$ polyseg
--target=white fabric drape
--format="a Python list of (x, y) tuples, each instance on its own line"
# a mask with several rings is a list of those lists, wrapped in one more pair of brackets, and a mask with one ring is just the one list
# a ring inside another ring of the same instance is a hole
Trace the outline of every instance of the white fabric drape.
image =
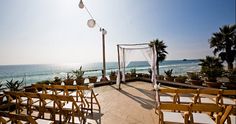
[[(116, 84), (119, 85), (121, 81), (120, 80), (120, 79), (123, 81), (125, 81), (125, 71), (126, 63), (126, 59), (125, 55), (126, 57), (125, 50), (125, 49), (120, 47), (118, 48), (119, 50), (119, 54), (118, 55), (120, 59), (120, 63), (118, 63), (119, 65), (117, 66), (119, 66), (121, 70), (118, 70), (117, 75)], [(120, 77), (121, 77), (121, 73), (122, 75), (122, 79)], [(121, 71), (122, 69), (122, 72)]]
[(156, 82), (156, 73), (157, 75), (156, 66), (156, 52), (155, 47), (149, 47), (151, 48), (143, 49), (141, 50), (143, 55), (151, 66), (152, 75), (151, 76), (151, 81), (155, 84), (154, 82)]
[(152, 71), (153, 69), (152, 73), (153, 71), (152, 76), (152, 81), (154, 85), (156, 84), (157, 76), (157, 64), (156, 66), (157, 58), (156, 47), (155, 44), (152, 48), (153, 54), (152, 53), (153, 58), (151, 59), (153, 59), (152, 66)]

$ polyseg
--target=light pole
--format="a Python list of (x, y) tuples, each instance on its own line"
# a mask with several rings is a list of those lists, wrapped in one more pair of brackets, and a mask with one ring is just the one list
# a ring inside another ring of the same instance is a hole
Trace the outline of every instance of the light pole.
[[(106, 77), (106, 69), (105, 54), (105, 36), (107, 33), (107, 31), (103, 28), (101, 27), (97, 24), (100, 28), (100, 32), (102, 32), (102, 39), (103, 53), (102, 51), (103, 55), (103, 65), (102, 74), (102, 78), (100, 80), (101, 82), (108, 81), (108, 79)], [(87, 8), (84, 4), (82, 0), (80, 0), (79, 5), (78, 4), (79, 8), (83, 9), (84, 7), (92, 19), (89, 19), (87, 23), (88, 27), (92, 28), (95, 27), (96, 23), (96, 22)]]
[(102, 77), (100, 81), (103, 82), (104, 81), (108, 81), (108, 79), (106, 77), (106, 67), (105, 54), (105, 36), (107, 33), (107, 32), (104, 28), (100, 28), (100, 30), (102, 33), (102, 39), (103, 53), (103, 64)]

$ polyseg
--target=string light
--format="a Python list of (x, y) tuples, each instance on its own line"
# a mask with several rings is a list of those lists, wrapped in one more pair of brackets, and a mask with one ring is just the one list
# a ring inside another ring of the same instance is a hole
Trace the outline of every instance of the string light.
[(100, 81), (108, 81), (108, 79), (106, 77), (106, 69), (105, 54), (105, 36), (107, 33), (107, 31), (103, 28), (98, 25), (95, 20), (90, 12), (84, 4), (82, 0), (80, 0), (79, 5), (78, 5), (80, 9), (86, 8), (85, 9), (91, 18), (91, 20), (90, 18), (87, 22), (88, 27), (93, 28), (94, 28), (96, 24), (97, 24), (99, 28), (99, 30), (102, 34), (102, 38), (103, 50), (103, 63), (102, 78), (101, 77)]
[[(91, 18), (91, 20), (90, 18), (87, 22), (88, 27), (93, 28), (97, 25), (99, 28), (100, 29), (103, 29), (95, 20), (92, 15), (88, 9), (84, 4), (82, 0), (80, 0), (79, 5), (78, 5), (80, 9), (86, 8), (85, 9)], [(104, 28), (104, 30), (105, 30), (105, 29)], [(100, 31), (101, 31), (102, 30), (100, 30)], [(107, 33), (107, 32), (106, 31), (106, 33)]]
[(83, 9), (84, 8), (84, 4), (83, 4), (82, 0), (80, 0), (79, 5), (78, 4), (79, 8)]
[(92, 28), (96, 25), (96, 21), (93, 19), (89, 19), (87, 22), (88, 27)]

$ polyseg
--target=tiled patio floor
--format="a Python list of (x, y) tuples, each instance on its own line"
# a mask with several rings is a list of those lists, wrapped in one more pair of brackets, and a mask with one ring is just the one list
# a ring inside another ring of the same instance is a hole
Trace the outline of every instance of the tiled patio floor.
[(101, 111), (100, 113), (95, 111), (93, 117), (88, 117), (87, 122), (88, 123), (97, 124), (95, 123), (104, 124), (157, 124), (158, 122), (158, 116), (155, 114), (154, 109), (155, 105), (154, 98), (154, 91), (152, 91), (152, 84), (150, 83), (142, 82), (138, 81), (136, 82), (132, 82), (125, 84), (121, 85), (122, 89), (121, 91), (117, 90), (117, 85), (111, 85), (94, 88), (94, 91), (99, 94), (97, 97), (100, 103), (101, 107)]

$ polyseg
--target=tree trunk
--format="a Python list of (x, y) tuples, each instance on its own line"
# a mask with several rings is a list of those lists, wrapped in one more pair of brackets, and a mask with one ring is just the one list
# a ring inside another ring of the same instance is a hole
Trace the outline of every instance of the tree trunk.
[(233, 63), (231, 62), (226, 63), (228, 64), (228, 70), (232, 70), (233, 68)]
[(157, 61), (156, 64), (157, 76), (159, 76), (159, 61)]

